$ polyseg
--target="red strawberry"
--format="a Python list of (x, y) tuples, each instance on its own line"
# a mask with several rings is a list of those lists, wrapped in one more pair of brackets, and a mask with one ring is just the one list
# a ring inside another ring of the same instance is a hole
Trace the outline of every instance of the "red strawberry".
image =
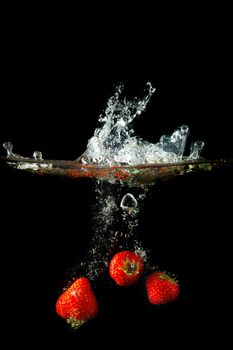
[(110, 275), (116, 283), (120, 286), (128, 286), (132, 285), (137, 281), (141, 274), (143, 269), (143, 262), (142, 258), (135, 253), (130, 251), (123, 251), (118, 253), (111, 259), (109, 270)]
[(66, 319), (71, 326), (76, 329), (88, 320), (96, 316), (98, 309), (98, 305), (94, 294), (91, 288), (89, 280), (85, 277), (81, 277), (76, 280), (66, 291), (61, 294), (57, 301), (56, 306), (56, 311), (62, 318)]
[(173, 301), (178, 297), (180, 289), (178, 283), (172, 278), (166, 274), (162, 272), (156, 272), (154, 273), (153, 273), (147, 278), (146, 283), (146, 287), (147, 291), (148, 299), (150, 303), (160, 305), (158, 304), (163, 304), (168, 303)]

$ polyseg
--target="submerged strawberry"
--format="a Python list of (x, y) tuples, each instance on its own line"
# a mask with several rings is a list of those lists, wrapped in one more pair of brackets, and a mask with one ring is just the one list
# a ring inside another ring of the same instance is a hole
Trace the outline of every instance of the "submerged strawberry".
[(98, 309), (98, 305), (94, 294), (91, 288), (89, 280), (85, 277), (81, 277), (76, 280), (66, 291), (61, 294), (57, 301), (56, 306), (56, 311), (58, 315), (67, 320), (67, 321), (72, 327), (76, 329), (88, 320), (96, 316)]
[(146, 283), (146, 287), (147, 291), (148, 299), (150, 303), (160, 305), (158, 304), (163, 304), (171, 302), (175, 300), (178, 296), (180, 291), (179, 286), (176, 280), (167, 275), (166, 273), (162, 272), (157, 272), (153, 273), (147, 278)]
[(141, 257), (135, 253), (130, 251), (123, 251), (118, 253), (111, 259), (109, 270), (110, 275), (116, 283), (120, 286), (129, 286), (135, 284), (138, 279), (142, 273), (144, 264), (143, 265), (143, 261)]

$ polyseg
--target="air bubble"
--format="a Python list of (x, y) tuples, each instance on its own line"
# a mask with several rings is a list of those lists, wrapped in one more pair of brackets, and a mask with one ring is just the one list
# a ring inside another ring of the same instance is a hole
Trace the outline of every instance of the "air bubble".
[(132, 214), (136, 209), (138, 205), (138, 203), (134, 196), (130, 193), (127, 193), (122, 199), (121, 204), (120, 202), (120, 207), (124, 210), (128, 212), (128, 214)]

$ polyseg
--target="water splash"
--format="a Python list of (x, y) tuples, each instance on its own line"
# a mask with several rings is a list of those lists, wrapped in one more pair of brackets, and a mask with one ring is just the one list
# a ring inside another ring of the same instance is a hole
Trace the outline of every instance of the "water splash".
[[(34, 171), (47, 169), (52, 169), (53, 164), (51, 163), (37, 162), (31, 162), (31, 158), (21, 156), (18, 154), (13, 153), (13, 146), (11, 142), (4, 142), (3, 145), (7, 152), (7, 158), (9, 158), (9, 160), (17, 160), (17, 162), (13, 162), (9, 161), (8, 164), (20, 170), (27, 170)], [(43, 160), (41, 151), (35, 151), (33, 154), (33, 159), (35, 159), (35, 161), (39, 161)]]
[(11, 157), (13, 154), (13, 146), (11, 142), (5, 142), (4, 141), (3, 146), (6, 150), (7, 152), (7, 157)]
[[(185, 147), (189, 130), (188, 126), (182, 125), (170, 135), (163, 135), (157, 143), (150, 143), (134, 135), (134, 132), (132, 123), (137, 116), (144, 112), (149, 101), (155, 90), (148, 81), (146, 88), (146, 94), (142, 99), (136, 98), (129, 100), (122, 96), (123, 84), (118, 85), (113, 96), (109, 98), (104, 114), (99, 117), (99, 121), (103, 126), (96, 129), (93, 136), (88, 142), (87, 148), (83, 155), (78, 159), (87, 164), (97, 163), (102, 166), (109, 166), (126, 164), (131, 165), (150, 163), (173, 163), (182, 161), (184, 156)], [(200, 157), (200, 152), (204, 145), (199, 146), (195, 142), (194, 147), (190, 154), (189, 159), (196, 159)]]

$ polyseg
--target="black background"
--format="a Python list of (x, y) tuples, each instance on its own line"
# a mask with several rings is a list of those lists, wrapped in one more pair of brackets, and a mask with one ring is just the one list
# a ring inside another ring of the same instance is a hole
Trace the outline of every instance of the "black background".
[[(177, 344), (186, 348), (201, 341), (208, 343), (219, 340), (228, 335), (225, 315), (229, 310), (230, 236), (232, 228), (232, 169), (221, 169), (210, 173), (191, 175), (152, 187), (140, 216), (138, 237), (151, 252), (155, 263), (178, 276), (182, 291), (178, 302), (159, 308), (149, 305), (146, 299), (143, 279), (134, 287), (122, 290), (111, 285), (106, 275), (96, 291), (101, 305), (99, 315), (76, 333), (72, 332), (56, 314), (54, 308), (57, 297), (66, 283), (68, 269), (78, 264), (87, 250), (92, 232), (92, 208), (94, 181), (43, 177), (1, 168), (1, 220), (2, 254), (2, 297), (6, 329), (13, 335), (7, 341), (16, 340), (32, 347), (38, 342), (58, 347), (63, 343), (67, 346), (92, 343), (110, 347), (112, 343), (123, 346), (137, 343), (166, 345)], [(35, 18), (35, 16), (17, 17), (17, 11), (9, 16), (3, 28), (2, 46), (1, 113), (0, 142), (12, 141), (15, 152), (30, 157), (34, 150), (41, 150), (45, 159), (74, 159), (82, 153), (97, 124), (98, 115), (102, 112), (115, 84), (122, 81), (129, 96), (141, 96), (147, 81), (151, 81), (156, 91), (146, 111), (135, 124), (137, 134), (152, 142), (156, 142), (162, 134), (168, 134), (183, 123), (191, 128), (189, 141), (203, 140), (206, 144), (202, 155), (207, 158), (232, 158), (231, 99), (231, 77), (227, 19), (221, 27), (219, 21), (207, 14), (192, 18), (190, 13), (183, 21), (166, 19), (158, 29), (155, 25), (160, 15), (149, 18), (142, 23), (132, 15), (116, 20), (101, 20), (102, 28), (87, 15), (85, 26), (77, 20), (64, 22), (63, 17)]]

